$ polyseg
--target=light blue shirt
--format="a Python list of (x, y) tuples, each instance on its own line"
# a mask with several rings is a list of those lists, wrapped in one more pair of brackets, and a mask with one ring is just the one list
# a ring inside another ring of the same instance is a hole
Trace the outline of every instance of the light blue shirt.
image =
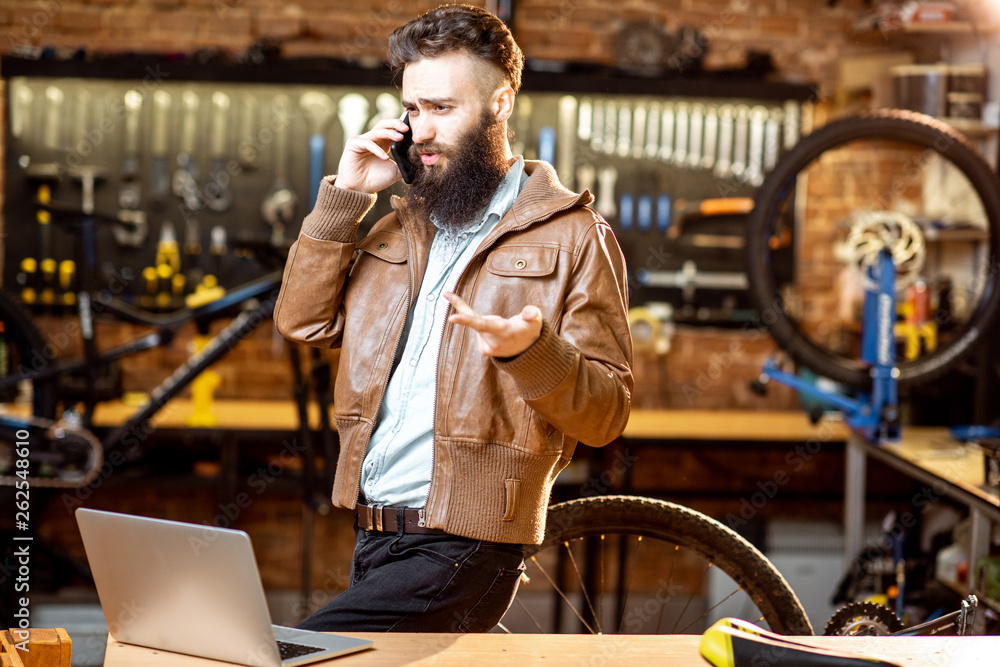
[(399, 507), (423, 508), (429, 493), (433, 459), (433, 426), (435, 406), (437, 361), (449, 304), (442, 296), (445, 291), (453, 290), (476, 250), (514, 203), (526, 179), (523, 158), (518, 158), (503, 179), (479, 223), (456, 234), (440, 228), (434, 238), (418, 296), (411, 306), (408, 330), (404, 331), (405, 344), (399, 361), (389, 381), (380, 410), (379, 422), (370, 440), (361, 473), (361, 490), (369, 504)]

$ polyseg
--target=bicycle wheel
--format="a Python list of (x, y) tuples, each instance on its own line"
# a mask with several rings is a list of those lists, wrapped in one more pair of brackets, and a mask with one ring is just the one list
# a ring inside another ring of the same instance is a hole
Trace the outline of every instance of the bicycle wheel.
[(758, 193), (747, 227), (748, 273), (751, 296), (761, 320), (775, 340), (794, 360), (833, 380), (860, 387), (870, 383), (868, 368), (859, 361), (861, 303), (866, 269), (883, 246), (891, 248), (897, 269), (897, 299), (900, 321), (896, 326), (896, 356), (900, 383), (933, 379), (954, 365), (970, 349), (996, 319), (1000, 302), (996, 266), (1000, 253), (1000, 181), (983, 158), (959, 132), (940, 121), (912, 112), (893, 110), (836, 120), (807, 136), (781, 159)]
[(666, 633), (687, 634), (700, 633), (720, 617), (737, 616), (784, 634), (812, 634), (812, 627), (798, 599), (779, 572), (755, 547), (726, 526), (696, 511), (669, 502), (633, 496), (601, 496), (560, 503), (549, 508), (543, 544), (526, 548), (526, 570), (513, 604), (501, 622), (501, 629), (512, 632)]

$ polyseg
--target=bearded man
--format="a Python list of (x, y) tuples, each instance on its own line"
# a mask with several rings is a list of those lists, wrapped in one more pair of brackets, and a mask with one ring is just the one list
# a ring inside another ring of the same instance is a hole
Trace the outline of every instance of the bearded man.
[(408, 129), (402, 119), (385, 120), (347, 143), (336, 175), (327, 177), (289, 255), (274, 320), (279, 331), (294, 342), (341, 349), (333, 406), (341, 443), (332, 503), (356, 513), (356, 540), (349, 588), (302, 623), (301, 628), (330, 631), (489, 631), (511, 604), (523, 567), (523, 545), (542, 541), (551, 486), (580, 443), (601, 447), (620, 435), (628, 419), (632, 381), (625, 264), (611, 229), (590, 206), (593, 196), (571, 192), (560, 184), (551, 166), (511, 155), (507, 127), (520, 85), (524, 57), (505, 25), (487, 10), (452, 4), (435, 9), (394, 30), (389, 42), (389, 64), (402, 74), (402, 96), (414, 142), (407, 156), (416, 175), (405, 196), (391, 200), (393, 209), (358, 242), (356, 229), (380, 192), (402, 177), (388, 150)]

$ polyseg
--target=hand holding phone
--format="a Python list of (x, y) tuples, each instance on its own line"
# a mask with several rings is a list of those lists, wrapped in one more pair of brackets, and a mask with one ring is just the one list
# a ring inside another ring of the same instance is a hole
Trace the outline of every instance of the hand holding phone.
[(408, 151), (413, 142), (408, 113), (405, 113), (402, 118), (403, 122), (407, 125), (407, 129), (403, 134), (403, 139), (392, 143), (390, 149), (390, 153), (399, 170), (405, 184), (411, 184), (415, 177), (415, 171), (413, 166), (408, 157)]

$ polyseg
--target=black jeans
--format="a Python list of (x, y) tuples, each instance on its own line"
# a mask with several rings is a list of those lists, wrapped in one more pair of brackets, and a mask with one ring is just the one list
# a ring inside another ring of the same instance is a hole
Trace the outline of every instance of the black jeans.
[(403, 534), (367, 531), (355, 527), (356, 539), (349, 588), (300, 624), (299, 628), (322, 631), (471, 632), (486, 632), (495, 627), (512, 602), (524, 566), (522, 545), (489, 542), (447, 535)]

